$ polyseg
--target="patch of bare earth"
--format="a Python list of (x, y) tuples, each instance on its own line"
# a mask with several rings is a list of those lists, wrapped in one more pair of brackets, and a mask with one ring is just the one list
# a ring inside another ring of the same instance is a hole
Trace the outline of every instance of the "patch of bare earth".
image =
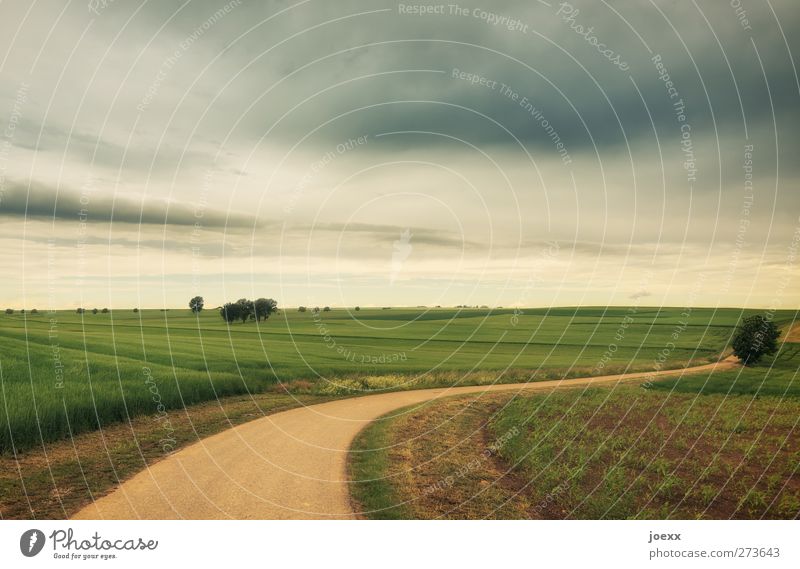
[(785, 332), (785, 342), (800, 343), (800, 322), (792, 324)]

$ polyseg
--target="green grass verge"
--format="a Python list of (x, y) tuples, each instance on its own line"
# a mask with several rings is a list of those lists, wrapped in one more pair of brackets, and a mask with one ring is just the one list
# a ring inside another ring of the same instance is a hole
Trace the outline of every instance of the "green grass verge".
[(389, 458), (385, 450), (389, 440), (389, 430), (392, 425), (391, 420), (381, 418), (375, 422), (356, 439), (350, 450), (350, 459), (348, 464), (351, 498), (354, 502), (353, 510), (370, 519), (408, 519), (408, 514), (405, 507), (399, 504), (398, 497), (391, 482), (384, 477), (389, 465)]
[(768, 396), (785, 397), (800, 397), (800, 378), (797, 374), (800, 370), (800, 343), (785, 343), (775, 357), (768, 357), (756, 366), (740, 368), (736, 370), (701, 374), (695, 374), (656, 381), (647, 387), (653, 390), (685, 393)]

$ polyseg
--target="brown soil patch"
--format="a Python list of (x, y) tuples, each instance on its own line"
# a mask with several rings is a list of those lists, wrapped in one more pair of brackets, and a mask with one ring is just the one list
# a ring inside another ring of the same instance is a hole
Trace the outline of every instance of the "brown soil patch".
[(800, 322), (795, 322), (788, 327), (784, 332), (785, 336), (784, 338), (786, 342), (800, 343)]

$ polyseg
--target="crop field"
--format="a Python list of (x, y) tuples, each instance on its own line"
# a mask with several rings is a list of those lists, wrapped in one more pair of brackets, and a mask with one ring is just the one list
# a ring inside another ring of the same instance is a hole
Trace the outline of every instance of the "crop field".
[(747, 367), (729, 371), (718, 371), (713, 373), (688, 375), (682, 378), (663, 379), (652, 383), (649, 388), (655, 390), (672, 392), (709, 394), (790, 397), (800, 397), (800, 342), (785, 343), (775, 358), (770, 358), (757, 367)]
[[(225, 396), (264, 392), (283, 384), (284, 389), (331, 395), (462, 382), (527, 381), (555, 377), (611, 373), (626, 370), (676, 367), (718, 359), (743, 311), (696, 309), (684, 315), (680, 309), (639, 308), (499, 309), (337, 309), (317, 314), (287, 308), (264, 322), (225, 324), (215, 310), (205, 310), (198, 318), (187, 309), (126, 311), (77, 314), (71, 311), (0, 315), (0, 455), (144, 415), (153, 415)], [(775, 320), (794, 319), (794, 313), (779, 313)]]
[(368, 518), (628, 519), (745, 518), (796, 518), (800, 513), (800, 394), (798, 344), (786, 344), (778, 355), (757, 366), (710, 374), (692, 374), (679, 379), (668, 378), (639, 386), (619, 386), (612, 389), (571, 389), (539, 394), (499, 395), (451, 398), (375, 422), (358, 437), (351, 460), (354, 495)]

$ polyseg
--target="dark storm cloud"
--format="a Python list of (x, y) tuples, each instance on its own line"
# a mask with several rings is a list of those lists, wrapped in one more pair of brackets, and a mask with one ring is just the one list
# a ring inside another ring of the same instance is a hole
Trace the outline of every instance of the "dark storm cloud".
[[(708, 3), (622, 1), (613, 6), (576, 0), (567, 13), (561, 3), (509, 1), (458, 3), (465, 15), (452, 15), (446, 3), (443, 14), (420, 16), (401, 14), (398, 2), (353, 0), (338, 2), (207, 2), (149, 2), (134, 13), (134, 5), (111, 3), (96, 17), (80, 6), (70, 13), (76, 22), (91, 22), (98, 47), (107, 48), (118, 32), (121, 19), (133, 16), (125, 31), (127, 44), (150, 46), (146, 52), (116, 48), (105, 54), (106, 67), (121, 58), (90, 91), (115, 95), (119, 123), (131, 122), (148, 90), (155, 92), (138, 122), (141, 132), (159, 132), (168, 118), (179, 143), (157, 148), (160, 164), (192, 166), (191, 156), (184, 156), (182, 135), (191, 128), (196, 140), (219, 140), (250, 145), (264, 135), (268, 142), (290, 144), (309, 134), (308, 144), (325, 148), (350, 136), (409, 130), (440, 132), (480, 146), (490, 144), (516, 145), (515, 137), (528, 147), (553, 155), (554, 135), (573, 152), (624, 146), (644, 137), (668, 140), (680, 135), (674, 109), (651, 58), (659, 54), (687, 107), (687, 116), (695, 132), (728, 137), (772, 125), (773, 111), (782, 134), (794, 147), (797, 135), (787, 126), (800, 120), (797, 82), (778, 22), (764, 6), (751, 8), (746, 31), (728, 2)], [(129, 148), (122, 136), (113, 141), (79, 133), (75, 151), (93, 155), (104, 164), (119, 164), (124, 149), (132, 153), (125, 164), (132, 169), (149, 169), (156, 149), (148, 146)], [(630, 67), (620, 71), (575, 29), (588, 30)], [(785, 31), (800, 26), (800, 13), (788, 2), (775, 2), (778, 19)], [(385, 145), (438, 145), (452, 139), (431, 136), (414, 140), (385, 139)], [(491, 23), (504, 16), (520, 23), (524, 31)], [(454, 70), (484, 79), (482, 84), (454, 76)], [(46, 129), (57, 134), (59, 117), (53, 116)], [(797, 48), (796, 33), (786, 35), (791, 49)], [(214, 16), (225, 6), (230, 7), (223, 17)], [(207, 159), (199, 152), (196, 163)]]
[[(353, 135), (408, 130), (438, 131), (478, 144), (515, 142), (506, 129), (523, 142), (550, 152), (553, 141), (540, 122), (547, 119), (564, 143), (575, 150), (624, 144), (626, 139), (652, 135), (651, 118), (660, 137), (675, 137), (678, 128), (675, 113), (652, 58), (659, 54), (687, 107), (687, 114), (695, 130), (711, 133), (728, 125), (738, 132), (772, 121), (773, 110), (781, 124), (798, 119), (797, 86), (778, 25), (768, 10), (750, 10), (750, 31), (744, 30), (728, 2), (696, 6), (685, 3), (615, 3), (617, 14), (598, 2), (574, 2), (575, 19), (566, 22), (557, 2), (551, 7), (532, 2), (461, 3), (468, 16), (444, 14), (417, 16), (398, 14), (398, 2), (350, 2), (304, 4), (275, 16), (287, 3), (265, 5), (241, 4), (204, 39), (206, 50), (225, 50), (224, 57), (207, 69), (207, 80), (221, 85), (230, 83), (216, 104), (241, 117), (241, 135), (251, 137), (265, 134), (293, 141), (332, 120), (312, 137), (321, 144)], [(176, 43), (200, 24), (216, 3), (207, 3), (191, 13), (179, 13), (169, 31)], [(619, 54), (631, 70), (622, 72), (571, 27), (579, 25)], [(800, 13), (781, 2), (776, 7), (783, 29), (797, 29)], [(527, 25), (524, 33), (488, 23), (486, 13), (513, 18)], [(159, 5), (148, 16), (156, 20), (174, 12), (173, 4)], [(483, 84), (453, 76), (454, 69), (483, 78)], [(217, 113), (208, 118), (210, 124), (231, 114)], [(532, 111), (521, 104), (523, 96), (536, 110)], [(428, 144), (442, 141), (432, 136)]]
[(208, 228), (252, 228), (259, 225), (253, 217), (236, 213), (225, 214), (225, 212), (207, 208), (201, 205), (191, 206), (151, 199), (137, 201), (126, 198), (111, 199), (88, 192), (83, 194), (70, 190), (57, 190), (33, 184), (29, 186), (15, 184), (8, 187), (3, 194), (0, 203), (0, 216), (79, 221), (82, 217), (89, 222), (105, 223), (109, 222), (133, 224), (190, 226), (197, 225)]

